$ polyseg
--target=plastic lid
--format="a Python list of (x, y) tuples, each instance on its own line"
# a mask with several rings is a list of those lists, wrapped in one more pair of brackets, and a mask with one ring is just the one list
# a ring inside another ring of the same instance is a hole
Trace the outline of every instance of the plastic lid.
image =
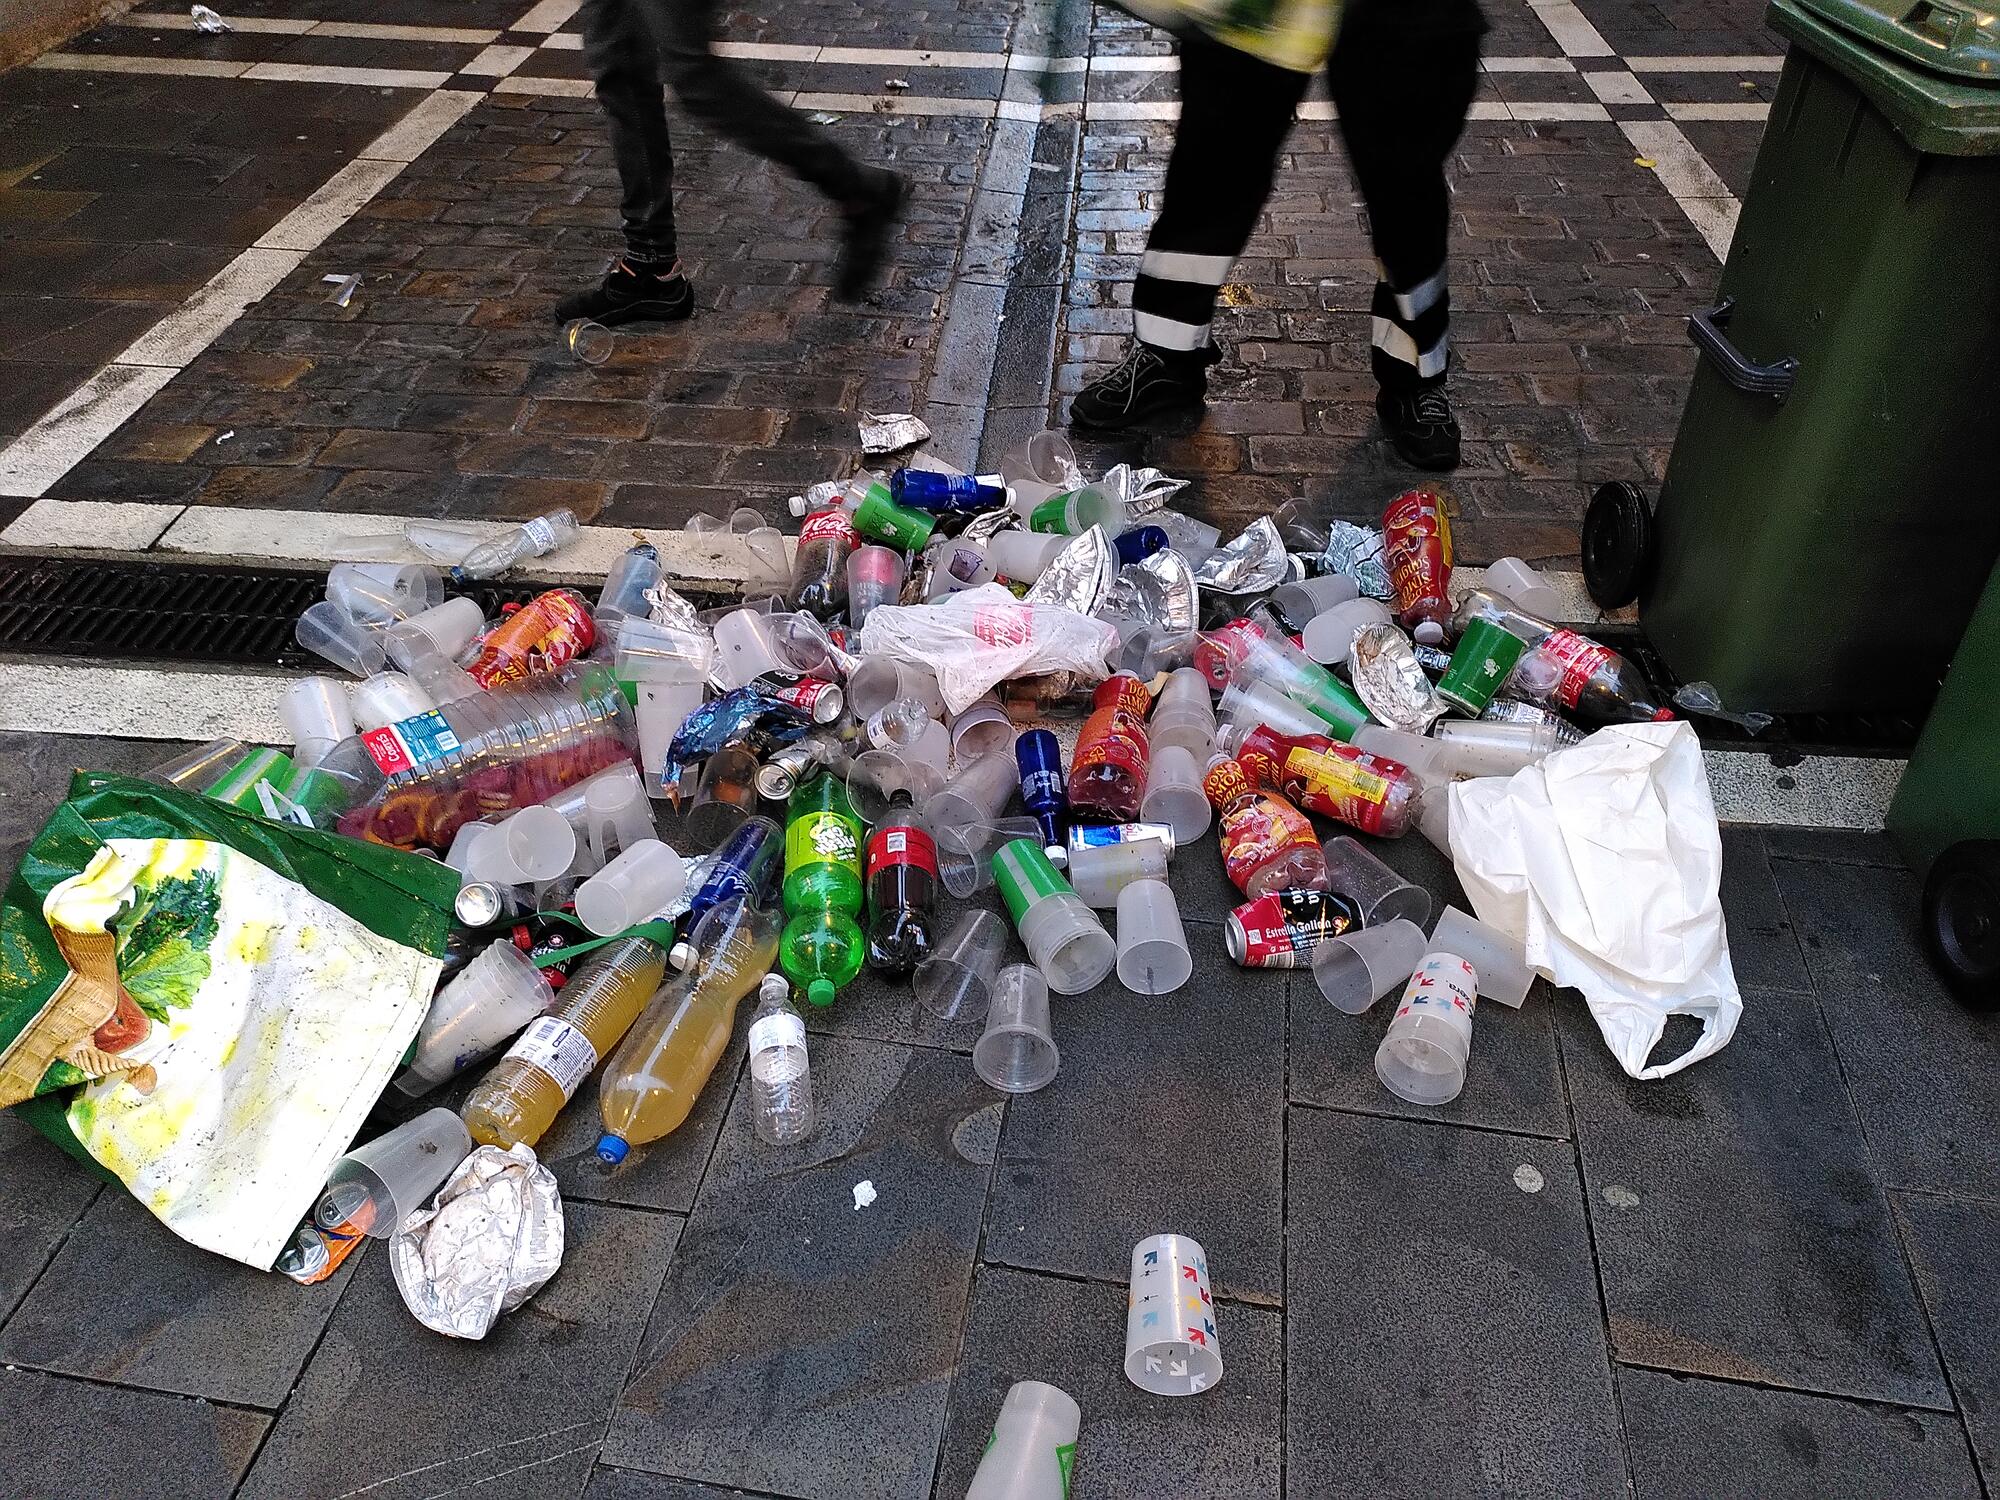
[(596, 1147), (596, 1153), (600, 1160), (609, 1165), (617, 1165), (625, 1159), (629, 1152), (629, 1144), (623, 1139), (611, 1134), (605, 1134), (600, 1137)]
[(676, 971), (685, 971), (691, 967), (697, 954), (691, 942), (679, 941), (674, 944), (670, 951), (669, 962)]
[(1868, 41), (1899, 60), (1971, 81), (1991, 84), (2000, 72), (2000, 41), (1990, 7), (1975, 0), (1919, 0), (1914, 6), (1907, 0), (1800, 0), (1806, 10)]
[(823, 1008), (831, 1005), (836, 995), (836, 989), (832, 982), (824, 978), (816, 978), (810, 982), (807, 988), (807, 999), (812, 1005)]
[(1988, 156), (2000, 151), (2000, 95), (1993, 86), (2000, 69), (2000, 39), (1988, 13), (1960, 0), (1920, 0), (1912, 7), (1882, 5), (1880, 0), (1773, 0), (1768, 23), (1819, 61), (1851, 79), (1914, 151), (1951, 156)]

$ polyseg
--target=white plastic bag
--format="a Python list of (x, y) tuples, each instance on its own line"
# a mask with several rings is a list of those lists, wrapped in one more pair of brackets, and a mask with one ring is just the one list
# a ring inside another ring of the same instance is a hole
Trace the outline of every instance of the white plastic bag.
[(985, 584), (922, 606), (879, 606), (869, 613), (860, 635), (859, 654), (864, 657), (883, 655), (928, 666), (934, 671), (948, 709), (961, 714), (1005, 678), (1066, 670), (1096, 681), (1108, 675), (1107, 653), (1118, 645), (1114, 626), (1060, 606), (1023, 603), (1000, 584)]
[[(1512, 776), (1459, 782), (1451, 790), (1450, 842), (1458, 874), (1481, 920), (1523, 940), (1530, 965), (1556, 984), (1581, 990), (1607, 1043), (1626, 1073), (1636, 1078), (1663, 1078), (1719, 1050), (1732, 1036), (1743, 1007), (1730, 963), (1719, 893), (1721, 858), (1719, 832), (1697, 737), (1684, 722), (1611, 727)], [(1673, 1014), (1697, 1016), (1704, 1034), (1686, 1053), (1665, 1064), (1647, 1064)]]

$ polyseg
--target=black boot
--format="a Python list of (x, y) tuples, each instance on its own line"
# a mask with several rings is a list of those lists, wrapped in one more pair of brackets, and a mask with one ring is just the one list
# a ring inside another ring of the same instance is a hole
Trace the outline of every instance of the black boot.
[(1397, 454), (1409, 465), (1427, 471), (1448, 471), (1456, 468), (1460, 460), (1460, 431), (1442, 384), (1395, 392), (1385, 388), (1378, 392), (1376, 403), (1379, 418)]
[(884, 171), (876, 174), (879, 180), (872, 194), (843, 208), (845, 223), (841, 252), (836, 265), (836, 295), (843, 301), (856, 301), (878, 279), (886, 258), (888, 236), (901, 216), (909, 195), (909, 182), (898, 173)]
[(1206, 369), (1220, 361), (1222, 353), (1211, 345), (1190, 352), (1172, 351), (1135, 341), (1124, 362), (1080, 391), (1071, 403), (1070, 424), (1095, 428), (1119, 428), (1168, 410), (1199, 406), (1206, 395)]
[(597, 287), (567, 296), (555, 306), (555, 317), (561, 324), (584, 318), (607, 327), (642, 321), (681, 321), (690, 317), (693, 310), (692, 291), (676, 260), (666, 266), (619, 259)]

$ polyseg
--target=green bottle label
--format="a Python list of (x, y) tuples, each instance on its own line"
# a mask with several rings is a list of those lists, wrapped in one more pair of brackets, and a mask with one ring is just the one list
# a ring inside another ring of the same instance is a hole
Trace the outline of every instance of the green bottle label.
[(1072, 894), (1072, 888), (1050, 862), (1042, 848), (1031, 840), (1021, 839), (1006, 844), (993, 856), (992, 869), (1004, 902), (1016, 924), (1031, 906), (1051, 895)]
[(785, 855), (787, 872), (794, 872), (812, 864), (844, 864), (852, 870), (858, 880), (861, 873), (861, 853), (858, 835), (852, 824), (838, 813), (831, 811), (806, 812), (792, 821), (786, 830)]
[(928, 514), (898, 506), (894, 503), (886, 486), (878, 483), (871, 486), (853, 515), (853, 527), (864, 536), (906, 550), (921, 548), (928, 540), (936, 522)]

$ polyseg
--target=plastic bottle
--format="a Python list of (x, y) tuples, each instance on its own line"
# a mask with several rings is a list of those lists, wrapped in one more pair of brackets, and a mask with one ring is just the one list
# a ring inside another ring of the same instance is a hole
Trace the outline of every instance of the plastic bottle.
[(634, 935), (596, 950), (580, 965), (549, 1012), (537, 1018), (472, 1091), (460, 1112), (475, 1142), (507, 1149), (516, 1144), (535, 1145), (585, 1078), (630, 1029), (660, 984), (669, 960), (666, 948), (648, 938)]
[(906, 551), (921, 549), (929, 539), (937, 524), (936, 516), (925, 510), (907, 508), (896, 502), (887, 483), (878, 475), (863, 470), (848, 483), (840, 498), (839, 507), (847, 516), (852, 529), (861, 536)]
[(599, 636), (587, 602), (573, 589), (553, 589), (538, 595), (507, 616), (484, 636), (468, 672), (479, 688), (490, 689), (534, 675), (551, 673), (588, 652)]
[(847, 602), (847, 561), (859, 542), (847, 511), (837, 507), (816, 513), (806, 521), (799, 534), (788, 604), (792, 609), (806, 611), (822, 621), (830, 621), (842, 612)]
[(663, 576), (657, 549), (651, 543), (641, 542), (626, 550), (613, 564), (600, 591), (594, 615), (599, 636), (606, 639), (615, 639), (622, 621), (629, 616), (645, 619), (650, 617), (650, 607), (645, 597), (646, 591), (659, 583)]
[(1242, 765), (1220, 753), (1208, 763), (1203, 788), (1218, 813), (1219, 839), (1226, 872), (1232, 881), (1252, 899), (1285, 889), (1329, 889), (1329, 874), (1326, 859), (1309, 819), (1281, 795), (1255, 791)]
[(1236, 726), (1219, 738), (1220, 748), (1233, 755), (1255, 785), (1283, 793), (1298, 806), (1336, 818), (1368, 834), (1398, 838), (1412, 826), (1421, 789), (1417, 777), (1403, 764), (1318, 735), (1287, 736), (1267, 726)]
[(1144, 684), (1129, 674), (1115, 674), (1097, 687), (1093, 697), (1094, 710), (1080, 731), (1066, 791), (1072, 814), (1128, 823), (1139, 816), (1148, 771), (1149, 747), (1145, 723), (1150, 697)]
[(1041, 826), (1046, 846), (1053, 858), (1062, 845), (1062, 828), (1067, 816), (1067, 800), (1061, 758), (1061, 746), (1054, 733), (1044, 728), (1023, 732), (1015, 741), (1015, 755), (1020, 776), (1022, 804)]
[(831, 1004), (838, 989), (856, 977), (864, 960), (866, 942), (856, 919), (863, 906), (861, 822), (852, 811), (843, 782), (823, 772), (794, 789), (787, 810), (783, 909), (788, 921), (781, 936), (780, 959), (785, 975), (806, 992), (809, 1003), (821, 1007)]
[(574, 512), (566, 508), (559, 508), (534, 518), (480, 545), (462, 559), (452, 570), (452, 581), (460, 583), (497, 577), (530, 558), (544, 556), (567, 544), (580, 533), (580, 523)]
[(1004, 478), (999, 475), (953, 475), (905, 467), (897, 470), (889, 477), (889, 492), (893, 501), (900, 506), (927, 511), (972, 510), (992, 509), (1007, 504), (1008, 496)]
[(1124, 531), (1114, 538), (1114, 548), (1120, 566), (1138, 563), (1169, 546), (1170, 538), (1164, 529), (1156, 525), (1144, 525)]
[(914, 698), (895, 699), (868, 717), (863, 727), (869, 745), (878, 749), (907, 747), (914, 744), (932, 720), (925, 706)]
[(929, 834), (915, 822), (910, 794), (901, 789), (891, 794), (889, 815), (869, 838), (866, 854), (867, 964), (876, 971), (895, 976), (909, 975), (930, 954), (935, 942), (934, 911), (939, 876), (936, 848)]
[(778, 825), (770, 817), (754, 816), (739, 826), (716, 852), (709, 873), (693, 897), (689, 909), (689, 924), (695, 923), (712, 908), (735, 898), (761, 903), (777, 870), (784, 840)]
[(1594, 724), (1673, 720), (1673, 712), (1655, 701), (1653, 690), (1645, 675), (1622, 655), (1586, 637), (1525, 613), (1501, 596), (1483, 588), (1469, 591), (1461, 600), (1451, 622), (1457, 634), (1474, 618), (1484, 618), (1528, 642), (1531, 648), (1505, 686), (1509, 692), (1567, 710)]
[(660, 989), (613, 1054), (599, 1082), (599, 1105), (602, 1133), (596, 1147), (598, 1158), (613, 1166), (623, 1160), (632, 1145), (644, 1145), (663, 1138), (683, 1124), (729, 1044), (737, 1005), (768, 973), (776, 953), (780, 916), (768, 909), (735, 900), (711, 910), (698, 925), (691, 940), (696, 954), (691, 966)]
[(816, 1125), (805, 1023), (790, 1001), (790, 987), (781, 975), (771, 974), (762, 981), (758, 1008), (751, 1023), (748, 1040), (752, 1127), (760, 1140), (769, 1145), (790, 1145), (810, 1137)]
[(1441, 497), (1432, 491), (1417, 489), (1405, 492), (1390, 503), (1383, 515), (1384, 556), (1395, 593), (1396, 619), (1421, 644), (1441, 643), (1452, 609), (1448, 590), (1453, 561), (1450, 528)]

